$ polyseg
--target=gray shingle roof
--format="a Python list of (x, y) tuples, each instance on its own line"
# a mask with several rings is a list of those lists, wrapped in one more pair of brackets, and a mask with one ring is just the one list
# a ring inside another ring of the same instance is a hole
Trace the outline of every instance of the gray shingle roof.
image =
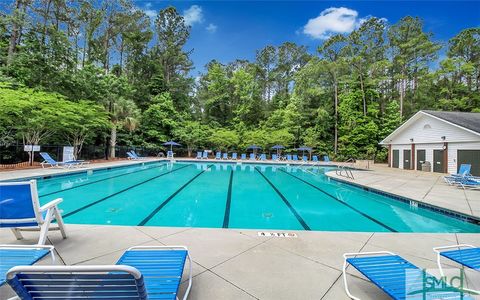
[(439, 111), (423, 110), (423, 112), (436, 117), (440, 118), (444, 120), (463, 127), (469, 129), (478, 133), (480, 133), (480, 113), (462, 112), (451, 112)]

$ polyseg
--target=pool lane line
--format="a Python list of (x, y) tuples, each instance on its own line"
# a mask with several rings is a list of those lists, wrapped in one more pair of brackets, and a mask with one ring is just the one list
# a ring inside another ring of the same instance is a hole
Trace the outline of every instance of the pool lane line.
[(92, 184), (111, 179), (123, 176), (130, 175), (136, 173), (154, 169), (165, 165), (168, 163), (163, 163), (161, 164), (150, 168), (138, 170), (133, 172), (121, 174), (106, 178), (104, 178), (94, 181), (88, 182), (84, 184), (78, 185), (53, 192), (46, 193), (46, 194), (39, 195), (39, 197), (42, 197), (58, 193), (65, 191), (74, 189), (80, 187)]
[(230, 211), (231, 205), (232, 190), (233, 176), (234, 173), (232, 169), (231, 171), (229, 181), (227, 197), (226, 204), (224, 219), (222, 228), (228, 228), (229, 224)]
[(112, 197), (127, 191), (138, 186), (158, 178), (163, 176), (177, 171), (192, 165), (193, 164), (190, 164), (183, 166), (176, 169), (158, 175), (126, 188), (107, 196), (88, 204), (66, 214), (62, 215), (63, 218), (66, 218), (83, 210), (97, 204), (102, 202)]
[(285, 171), (281, 169), (278, 170), (282, 172), (283, 172), (310, 186), (321, 192), (342, 204), (353, 210), (363, 216), (374, 222), (379, 225), (392, 232), (398, 232), (398, 231), (391, 227), (372, 217), (366, 214), (352, 206), (346, 202), (326, 192), (320, 188), (313, 184)]
[(212, 164), (211, 164), (207, 166), (207, 168), (196, 175), (188, 181), (178, 189), (165, 200), (156, 208), (144, 219), (136, 226), (143, 226), (148, 222), (164, 207), (180, 192), (192, 182), (201, 175), (205, 172), (211, 167), (214, 165)]
[(300, 215), (293, 207), (289, 201), (287, 199), (276, 187), (256, 166), (255, 170), (264, 178), (280, 197), (288, 208), (289, 208), (292, 213), (297, 219), (304, 229), (310, 231), (311, 229)]

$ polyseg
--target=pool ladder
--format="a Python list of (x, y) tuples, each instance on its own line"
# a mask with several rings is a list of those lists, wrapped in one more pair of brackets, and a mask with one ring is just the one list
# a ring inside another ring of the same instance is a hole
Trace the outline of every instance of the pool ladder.
[(346, 163), (350, 163), (350, 165), (349, 166), (343, 165), (338, 166), (338, 167), (335, 171), (336, 175), (339, 176), (345, 177), (350, 179), (355, 180), (352, 170), (354, 163), (355, 165), (355, 160), (352, 158), (351, 158), (344, 162)]

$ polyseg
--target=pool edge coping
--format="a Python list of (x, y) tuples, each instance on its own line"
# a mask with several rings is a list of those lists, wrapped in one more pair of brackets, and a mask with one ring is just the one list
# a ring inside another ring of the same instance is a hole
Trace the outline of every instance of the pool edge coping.
[[(27, 180), (48, 179), (54, 177), (61, 177), (75, 175), (86, 172), (90, 171), (98, 171), (114, 169), (118, 169), (143, 164), (143, 165), (167, 161), (166, 159), (152, 159), (150, 160), (127, 161), (132, 163), (127, 164), (104, 166), (98, 166), (90, 165), (85, 168), (77, 169), (55, 169), (55, 171), (59, 171), (53, 173), (41, 175), (31, 176), (26, 175), (8, 179), (0, 179), (0, 182), (7, 182), (14, 181)], [(55, 168), (44, 168), (47, 169), (53, 169)], [(67, 172), (61, 172), (65, 170)]]
[(329, 174), (325, 173), (325, 174), (329, 179), (350, 185), (361, 189), (381, 195), (386, 196), (396, 201), (402, 202), (410, 205), (411, 206), (416, 206), (436, 213), (440, 213), (449, 217), (450, 217), (479, 226), (480, 226), (480, 217), (479, 217), (465, 213), (459, 212), (455, 210), (446, 208), (432, 204), (419, 200), (414, 199), (404, 196), (399, 195), (391, 192), (384, 191), (380, 189), (371, 187), (358, 183), (335, 177)]

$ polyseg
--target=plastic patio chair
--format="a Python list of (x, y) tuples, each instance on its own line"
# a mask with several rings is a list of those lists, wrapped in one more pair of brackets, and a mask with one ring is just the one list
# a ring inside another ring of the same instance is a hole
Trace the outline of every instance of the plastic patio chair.
[[(17, 239), (22, 239), (21, 230), (36, 230), (40, 231), (40, 236), (37, 244), (41, 245), (45, 244), (47, 236), (49, 230), (60, 230), (63, 238), (67, 238), (62, 217), (58, 206), (64, 199), (58, 198), (40, 207), (36, 181), (34, 180), (24, 182), (8, 182), (0, 183), (0, 227), (6, 227), (10, 228)], [(56, 219), (57, 225), (53, 226), (51, 222)]]

